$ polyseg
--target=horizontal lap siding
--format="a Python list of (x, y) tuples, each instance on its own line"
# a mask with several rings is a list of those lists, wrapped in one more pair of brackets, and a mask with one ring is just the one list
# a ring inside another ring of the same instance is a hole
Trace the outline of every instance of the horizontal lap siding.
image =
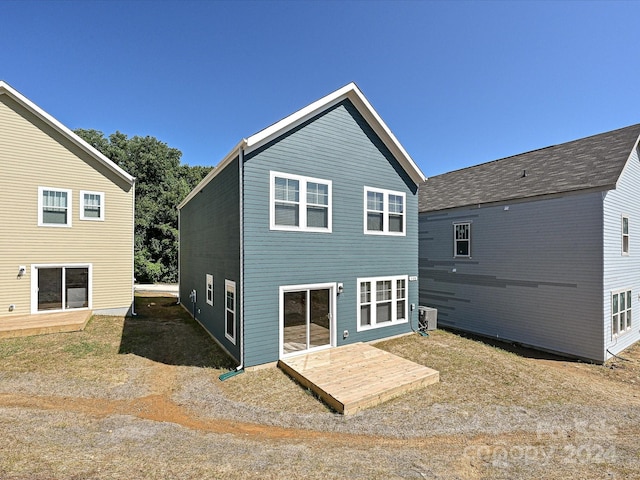
[[(592, 193), (509, 205), (455, 210), (442, 214), (420, 214), (420, 304), (438, 308), (438, 320), (440, 324), (493, 337), (511, 340), (580, 357), (599, 360), (601, 356), (601, 342), (602, 234), (602, 193)], [(471, 259), (453, 258), (453, 222), (471, 221)]]
[[(0, 102), (0, 200), (3, 227), (0, 232), (0, 315), (8, 314), (8, 304), (16, 305), (13, 315), (30, 313), (31, 291), (31, 264), (46, 264), (92, 263), (93, 267), (93, 310), (129, 308), (132, 301), (133, 257), (133, 187), (117, 175), (7, 98), (2, 95)], [(72, 228), (38, 227), (38, 186), (72, 190), (71, 210)], [(80, 221), (80, 194), (81, 190), (104, 192), (105, 221)], [(17, 275), (19, 265), (27, 266), (27, 275), (18, 280)]]
[[(196, 317), (205, 327), (236, 359), (240, 362), (238, 334), (240, 329), (236, 323), (236, 341), (235, 345), (225, 337), (225, 279), (234, 281), (236, 285), (236, 312), (240, 311), (240, 277), (239, 184), (238, 162), (236, 158), (180, 210), (180, 302), (192, 313), (193, 305), (188, 297), (191, 290), (196, 290)], [(214, 275), (214, 306), (206, 303), (206, 274)], [(239, 312), (236, 316), (237, 324), (239, 319)]]
[[(611, 353), (616, 354), (640, 339), (640, 304), (638, 298), (640, 294), (640, 168), (637, 149), (632, 155), (626, 166), (615, 190), (607, 192), (604, 202), (604, 276), (603, 299), (604, 311), (603, 315), (604, 331), (604, 345)], [(632, 288), (632, 320), (631, 331), (617, 337), (612, 337), (611, 322), (611, 292), (627, 288)], [(628, 256), (622, 255), (622, 229), (621, 224), (623, 215), (627, 215), (629, 219), (630, 239), (630, 252)], [(605, 352), (606, 357), (611, 355)]]
[[(417, 274), (417, 200), (413, 184), (400, 169), (396, 161), (373, 133), (350, 103), (344, 103), (246, 159), (244, 179), (245, 289), (245, 362), (248, 366), (277, 360), (279, 344), (279, 285), (339, 282), (344, 284), (344, 291), (337, 299), (337, 339), (339, 344), (376, 339), (409, 331), (407, 324), (358, 333), (356, 324), (357, 302), (357, 277)], [(324, 179), (333, 181), (333, 233), (282, 232), (269, 230), (269, 174), (270, 170)], [(396, 237), (363, 235), (363, 199), (364, 185), (406, 192), (407, 206), (407, 237)], [(410, 302), (417, 303), (417, 281), (408, 285)], [(349, 331), (349, 338), (343, 341), (342, 334), (345, 329)]]

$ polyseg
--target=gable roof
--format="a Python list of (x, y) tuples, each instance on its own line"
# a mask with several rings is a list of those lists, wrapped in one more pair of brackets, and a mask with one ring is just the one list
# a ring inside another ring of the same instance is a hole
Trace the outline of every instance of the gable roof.
[(419, 212), (428, 212), (452, 208), (535, 197), (591, 189), (609, 190), (614, 188), (631, 153), (637, 145), (640, 134), (640, 123), (631, 126), (501, 159), (429, 178), (419, 189)]
[(37, 117), (74, 144), (83, 150), (93, 158), (107, 167), (129, 183), (133, 185), (135, 178), (129, 174), (100, 152), (89, 144), (68, 128), (28, 99), (17, 91), (4, 81), (0, 80), (0, 95), (6, 95)]
[(356, 84), (352, 82), (303, 108), (262, 130), (240, 141), (225, 157), (192, 191), (177, 208), (181, 208), (203, 188), (225, 167), (238, 155), (240, 149), (247, 154), (261, 147), (290, 130), (302, 124), (316, 115), (347, 99), (352, 103), (378, 136), (414, 182), (418, 185), (427, 179), (365, 97)]

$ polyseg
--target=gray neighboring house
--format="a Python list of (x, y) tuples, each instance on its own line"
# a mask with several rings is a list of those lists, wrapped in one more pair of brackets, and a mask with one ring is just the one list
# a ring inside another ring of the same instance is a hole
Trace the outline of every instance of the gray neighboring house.
[(180, 203), (180, 300), (211, 335), (243, 368), (272, 363), (282, 358), (354, 342), (369, 341), (411, 332), (410, 318), (417, 322), (418, 285), (418, 187), (426, 178), (353, 82), (238, 143), (208, 176)]
[(510, 340), (541, 349), (601, 363), (640, 339), (640, 163), (638, 149), (640, 124), (433, 177), (421, 185), (419, 198), (420, 304), (438, 308), (438, 324), (495, 338)]

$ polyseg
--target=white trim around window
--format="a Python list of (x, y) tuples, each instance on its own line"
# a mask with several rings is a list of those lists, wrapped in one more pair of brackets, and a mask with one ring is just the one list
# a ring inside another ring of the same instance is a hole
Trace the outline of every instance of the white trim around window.
[(328, 180), (272, 171), (270, 171), (270, 230), (297, 231), (332, 233), (332, 182)]
[(81, 189), (79, 202), (80, 220), (99, 221), (104, 221), (105, 215), (105, 196), (104, 192), (86, 191)]
[(57, 227), (72, 227), (72, 191), (68, 189), (64, 189), (38, 186), (38, 226)]
[(632, 321), (632, 288), (628, 288), (623, 290), (613, 291), (611, 297), (611, 330), (612, 338), (615, 338), (628, 332), (631, 331)]
[(453, 240), (454, 248), (453, 257), (471, 258), (471, 222), (459, 222), (457, 223), (453, 223)]
[(622, 215), (621, 220), (621, 233), (622, 251), (622, 255), (627, 256), (629, 255), (630, 240), (629, 231), (629, 219), (628, 215)]
[(225, 337), (235, 345), (236, 343), (236, 314), (237, 306), (236, 283), (233, 281), (225, 279)]
[(394, 191), (364, 186), (364, 212), (363, 229), (365, 234), (378, 235), (406, 236), (406, 196), (404, 192)]
[(357, 278), (357, 297), (358, 301), (357, 312), (357, 332), (399, 324), (408, 323), (408, 275), (399, 276)]
[(214, 304), (214, 297), (213, 276), (210, 274), (206, 274), (206, 303), (209, 305), (213, 306)]

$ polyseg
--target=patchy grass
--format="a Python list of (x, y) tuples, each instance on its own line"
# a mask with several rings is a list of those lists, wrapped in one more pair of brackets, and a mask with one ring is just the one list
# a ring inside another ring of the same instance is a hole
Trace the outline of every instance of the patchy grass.
[(411, 335), (378, 343), (378, 347), (440, 371), (440, 383), (407, 394), (348, 418), (336, 415), (277, 368), (247, 372), (220, 383), (218, 375), (235, 365), (172, 297), (137, 297), (135, 318), (93, 317), (83, 332), (0, 340), (0, 432), (0, 478), (13, 480), (167, 478), (361, 478), (506, 479), (555, 478), (610, 479), (640, 478), (640, 392), (640, 344), (621, 354), (630, 361), (615, 359), (602, 366), (568, 360), (444, 331), (435, 331), (428, 337)]

